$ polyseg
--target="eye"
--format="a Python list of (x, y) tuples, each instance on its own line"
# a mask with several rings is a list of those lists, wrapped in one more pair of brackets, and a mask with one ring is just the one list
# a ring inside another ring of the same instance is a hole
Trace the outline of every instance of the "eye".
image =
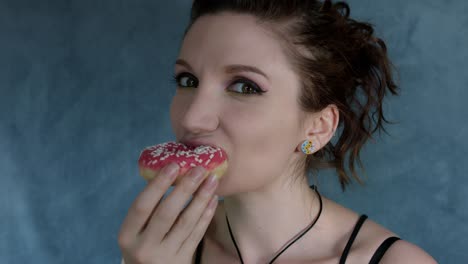
[(241, 91), (235, 93), (248, 94), (255, 94), (260, 95), (265, 92), (261, 89), (254, 83), (248, 80), (242, 78), (235, 80), (232, 84), (232, 86), (238, 88), (238, 91)]
[[(254, 83), (252, 81), (242, 78), (238, 78), (232, 82), (230, 86), (234, 87), (234, 93), (249, 95), (260, 95), (265, 92)], [(181, 74), (173, 76), (173, 81), (177, 86), (182, 87), (198, 87), (198, 80), (192, 75), (188, 73), (181, 73)]]
[(173, 80), (177, 86), (185, 87), (189, 87), (193, 86), (197, 87), (198, 86), (198, 82), (191, 74), (185, 73), (184, 73), (177, 75), (173, 76)]

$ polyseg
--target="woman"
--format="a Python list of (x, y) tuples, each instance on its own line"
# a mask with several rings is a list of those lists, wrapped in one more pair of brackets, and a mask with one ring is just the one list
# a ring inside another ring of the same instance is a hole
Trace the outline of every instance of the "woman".
[[(176, 92), (171, 105), (171, 123), (178, 141), (219, 145), (229, 155), (229, 167), (225, 175), (208, 189), (208, 179), (196, 179), (195, 175), (203, 175), (204, 170), (197, 166), (164, 200), (160, 201), (177, 174), (177, 166), (170, 166), (148, 185), (132, 205), (119, 233), (119, 243), (125, 263), (396, 263), (437, 263), (427, 253), (371, 220), (322, 196), (315, 186), (309, 186), (306, 172), (326, 168), (335, 168), (343, 191), (352, 178), (361, 181), (354, 168), (355, 160), (360, 163), (359, 152), (364, 143), (386, 122), (382, 110), (384, 95), (388, 92), (397, 95), (397, 87), (393, 80), (384, 42), (373, 35), (372, 25), (349, 19), (349, 6), (344, 3), (281, 0), (247, 1), (194, 0), (192, 8), (191, 21), (186, 31), (175, 67)], [(330, 141), (339, 127), (336, 144)], [(194, 199), (184, 208), (192, 193)], [(217, 195), (224, 196), (224, 201), (217, 201)], [(349, 162), (345, 162), (345, 155), (349, 152)]]

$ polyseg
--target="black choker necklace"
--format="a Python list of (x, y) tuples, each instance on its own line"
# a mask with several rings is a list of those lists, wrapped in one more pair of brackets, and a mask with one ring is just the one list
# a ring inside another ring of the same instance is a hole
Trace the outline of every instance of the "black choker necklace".
[[(320, 208), (317, 216), (312, 223), (308, 226), (304, 232), (303, 232), (295, 239), (290, 243), (273, 258), (269, 263), (270, 264), (274, 262), (281, 254), (295, 242), (311, 229), (315, 224), (319, 218), (321, 214), (322, 210), (322, 201), (321, 196), (317, 189), (316, 185), (311, 185), (313, 186), (310, 186), (317, 194), (319, 198), (320, 204)], [(237, 252), (242, 264), (244, 264), (239, 250), (232, 233), (231, 228), (229, 224), (228, 218), (226, 213), (226, 219), (230, 234), (232, 240), (236, 248)]]

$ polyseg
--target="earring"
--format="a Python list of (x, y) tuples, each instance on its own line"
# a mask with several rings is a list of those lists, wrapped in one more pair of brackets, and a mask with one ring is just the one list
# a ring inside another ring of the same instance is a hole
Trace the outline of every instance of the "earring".
[(302, 143), (301, 148), (302, 152), (307, 155), (312, 154), (315, 149), (315, 142), (313, 142), (309, 140), (306, 140)]

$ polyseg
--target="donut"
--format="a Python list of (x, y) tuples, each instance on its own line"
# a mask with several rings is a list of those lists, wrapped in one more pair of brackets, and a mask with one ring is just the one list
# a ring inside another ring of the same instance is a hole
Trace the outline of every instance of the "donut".
[[(180, 166), (178, 175), (185, 175), (192, 167), (201, 166), (206, 169), (205, 178), (209, 174), (214, 173), (220, 178), (224, 175), (227, 169), (228, 163), (226, 152), (221, 148), (214, 146), (205, 145), (193, 146), (189, 146), (179, 142), (171, 141), (147, 147), (142, 150), (138, 161), (139, 171), (140, 175), (146, 180), (149, 181), (156, 177), (161, 169), (171, 162), (175, 162)], [(177, 177), (177, 178), (172, 185), (177, 185), (180, 181), (181, 177)]]

